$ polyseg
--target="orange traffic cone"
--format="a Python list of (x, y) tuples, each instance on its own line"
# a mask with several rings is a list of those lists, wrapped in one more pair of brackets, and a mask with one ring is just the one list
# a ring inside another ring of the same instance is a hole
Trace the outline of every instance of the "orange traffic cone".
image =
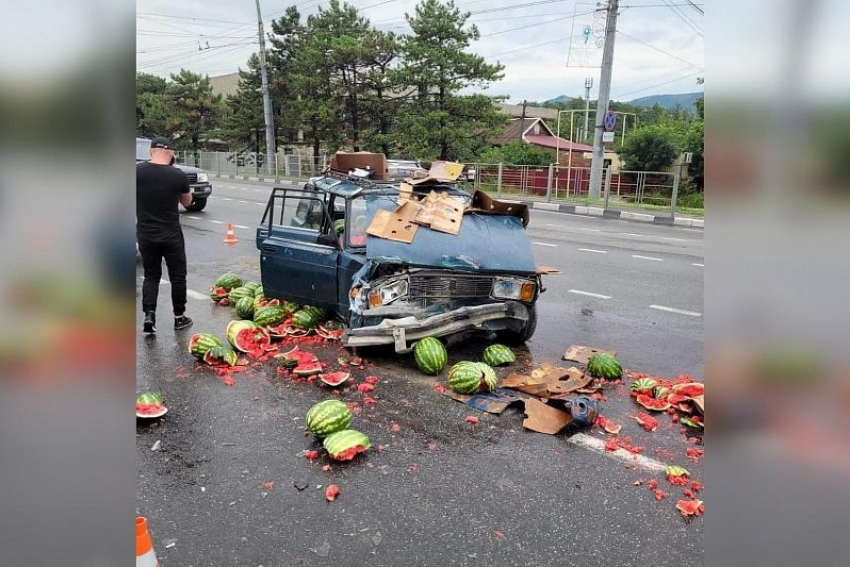
[(223, 242), (227, 244), (233, 244), (239, 242), (234, 233), (234, 226), (231, 222), (227, 226), (227, 230), (226, 235)]
[(137, 517), (135, 522), (136, 532), (136, 567), (161, 567), (154, 552), (149, 532), (148, 531), (146, 518), (142, 517)]

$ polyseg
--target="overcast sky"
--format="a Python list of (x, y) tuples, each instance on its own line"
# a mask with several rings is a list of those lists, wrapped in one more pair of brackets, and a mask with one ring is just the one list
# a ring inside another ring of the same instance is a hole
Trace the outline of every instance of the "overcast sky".
[[(584, 96), (584, 78), (593, 76), (594, 84), (590, 97), (595, 98), (600, 68), (567, 66), (569, 56), (570, 64), (599, 63), (602, 50), (595, 47), (594, 29), (602, 32), (593, 14), (595, 3), (564, 0), (455, 0), (461, 8), (472, 13), (470, 20), (477, 25), (483, 38), (472, 46), (475, 52), (505, 65), (505, 78), (491, 86), (486, 93), (509, 95), (511, 102), (518, 103), (524, 99), (542, 101), (559, 95)], [(165, 76), (184, 68), (214, 76), (235, 72), (257, 48), (256, 8), (254, 0), (137, 0), (137, 70)], [(615, 100), (627, 100), (654, 94), (685, 93), (703, 89), (696, 84), (696, 77), (705, 75), (703, 28), (704, 16), (685, 0), (621, 0), (611, 94)], [(353, 0), (376, 28), (399, 33), (409, 32), (403, 14), (413, 11), (416, 0)], [(266, 31), (270, 31), (269, 21), (280, 16), (292, 2), (285, 0), (260, 0)], [(316, 12), (325, 0), (302, 0), (296, 3), (303, 15)], [(695, 4), (704, 11), (704, 2), (697, 0)], [(586, 38), (583, 32), (586, 25), (591, 30)], [(534, 2), (534, 6), (512, 7)]]

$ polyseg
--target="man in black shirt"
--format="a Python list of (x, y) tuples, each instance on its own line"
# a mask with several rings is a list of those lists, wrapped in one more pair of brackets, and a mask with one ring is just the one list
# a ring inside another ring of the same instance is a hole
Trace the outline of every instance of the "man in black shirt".
[(162, 260), (165, 260), (171, 285), (172, 299), (176, 331), (192, 326), (192, 320), (185, 315), (187, 266), (183, 236), (178, 213), (178, 204), (189, 205), (192, 201), (190, 185), (185, 173), (172, 165), (175, 158), (172, 143), (165, 137), (156, 137), (151, 142), (150, 161), (137, 163), (137, 236), (144, 269), (144, 280), (142, 290), (142, 305), (145, 317), (143, 329), (145, 333), (156, 333), (155, 316), (159, 287), (162, 275)]

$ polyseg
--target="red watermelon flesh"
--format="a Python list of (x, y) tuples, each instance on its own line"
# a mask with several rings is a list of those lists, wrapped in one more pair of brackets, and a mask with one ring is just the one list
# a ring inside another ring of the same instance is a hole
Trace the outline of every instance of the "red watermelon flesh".
[(287, 358), (296, 360), (299, 366), (318, 362), (318, 358), (314, 354), (302, 351), (297, 346), (283, 355)]
[(704, 503), (700, 500), (677, 500), (676, 507), (685, 518), (688, 518), (692, 516), (700, 516), (704, 511)]
[(361, 445), (357, 445), (341, 452), (332, 457), (336, 460), (341, 461), (348, 461), (353, 460), (356, 455), (362, 453), (366, 451), (366, 447)]
[(322, 367), (321, 363), (315, 362), (313, 363), (303, 363), (298, 365), (293, 371), (293, 373), (298, 375), (307, 376), (319, 373), (322, 371)]
[(137, 403), (135, 406), (137, 415), (148, 416), (157, 416), (163, 413), (166, 408), (163, 404), (141, 404)]
[(641, 394), (636, 397), (636, 402), (647, 409), (654, 411), (665, 411), (672, 406), (669, 403), (663, 400), (658, 400), (647, 395)]
[(320, 376), (320, 380), (324, 383), (330, 386), (337, 386), (342, 384), (348, 380), (351, 374), (344, 372), (334, 372), (332, 373), (322, 373)]
[(246, 353), (262, 349), (271, 343), (269, 332), (261, 328), (248, 329), (241, 330), (236, 336), (234, 346), (239, 350)]
[(680, 395), (676, 393), (672, 393), (667, 396), (666, 400), (673, 405), (677, 405), (688, 400), (687, 396)]
[(286, 328), (287, 330), (287, 323), (285, 322), (275, 326), (270, 326), (266, 327), (271, 336), (275, 338), (280, 338), (284, 337), (288, 334)]
[(679, 395), (689, 397), (696, 397), (704, 394), (704, 384), (695, 382), (691, 383), (674, 385), (673, 392)]

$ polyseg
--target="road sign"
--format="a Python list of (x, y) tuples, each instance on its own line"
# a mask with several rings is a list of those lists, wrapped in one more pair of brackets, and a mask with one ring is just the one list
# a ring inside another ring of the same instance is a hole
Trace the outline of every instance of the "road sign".
[(607, 132), (603, 132), (602, 141), (604, 143), (613, 143), (614, 141), (614, 132), (608, 131)]
[(691, 164), (693, 159), (693, 153), (691, 152), (685, 152), (683, 156), (682, 164)]
[(608, 111), (605, 116), (603, 124), (605, 131), (609, 132), (613, 131), (616, 125), (616, 115), (613, 111)]

